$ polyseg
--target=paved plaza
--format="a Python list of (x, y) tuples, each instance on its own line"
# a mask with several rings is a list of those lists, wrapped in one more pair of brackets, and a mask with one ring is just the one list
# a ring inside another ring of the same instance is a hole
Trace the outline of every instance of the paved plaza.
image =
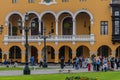
[[(93, 72), (92, 68), (91, 66), (91, 71), (88, 71), (87, 68), (81, 68), (77, 70), (76, 71), (73, 67), (72, 69), (72, 66), (67, 66), (63, 69), (64, 70), (60, 72), (61, 68), (60, 70), (60, 66), (56, 65), (57, 66), (48, 66), (48, 69), (35, 69), (39, 67), (40, 66), (35, 66), (34, 69), (31, 70), (31, 74), (58, 74), (65, 73), (69, 73), (68, 70), (70, 70), (70, 73), (74, 73), (83, 72)], [(9, 70), (5, 71), (0, 71), (0, 76), (10, 76), (23, 75), (23, 70)], [(25, 67), (23, 66), (17, 66), (20, 67)], [(3, 67), (5, 66), (0, 66)], [(31, 67), (30, 65), (29, 67)], [(118, 70), (120, 70), (119, 68)], [(49, 68), (50, 68), (50, 69), (49, 70)]]
[[(68, 73), (68, 70), (70, 70), (70, 73), (85, 72), (88, 72), (86, 67), (84, 70), (83, 68), (78, 69), (80, 70), (75, 70), (75, 69), (71, 67), (73, 66), (67, 66), (63, 69), (62, 70), (64, 71), (60, 72), (60, 69), (61, 71), (60, 66), (56, 65), (58, 66), (48, 66), (48, 69), (35, 69), (40, 66), (36, 66), (31, 70), (31, 74), (50, 74), (63, 73)], [(8, 76), (19, 75), (23, 75), (23, 70), (8, 70), (6, 71), (0, 71), (0, 76)], [(23, 66), (17, 66), (20, 67), (25, 67)], [(5, 66), (0, 66), (3, 67)], [(31, 67), (30, 65), (29, 67)], [(49, 68), (50, 68), (50, 69), (49, 70)]]

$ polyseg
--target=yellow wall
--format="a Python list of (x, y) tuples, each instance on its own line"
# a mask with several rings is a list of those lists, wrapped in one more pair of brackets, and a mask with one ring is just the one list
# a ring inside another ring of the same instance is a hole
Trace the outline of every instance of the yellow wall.
[[(111, 0), (87, 0), (84, 2), (80, 2), (80, 0), (75, 0), (77, 1), (71, 0), (68, 1), (70, 2), (62, 2), (62, 0), (56, 0), (57, 2), (57, 4), (55, 4), (48, 6), (41, 4), (39, 4), (40, 0), (35, 0), (35, 2), (34, 3), (30, 3), (26, 2), (29, 0), (18, 0), (18, 3), (14, 4), (12, 4), (11, 0), (0, 0), (1, 6), (2, 6), (0, 9), (0, 24), (2, 24), (4, 25), (4, 29), (2, 35), (0, 35), (0, 48), (1, 48), (3, 52), (8, 52), (10, 47), (14, 45), (20, 46), (20, 47), (24, 53), (25, 47), (20, 43), (8, 43), (8, 46), (4, 45), (3, 41), (4, 39), (4, 35), (6, 35), (8, 31), (8, 27), (5, 24), (5, 19), (8, 14), (14, 11), (17, 11), (23, 14), (24, 14), (29, 11), (34, 11), (40, 14), (45, 11), (52, 11), (56, 13), (56, 14), (61, 11), (64, 10), (68, 10), (72, 12), (73, 14), (80, 10), (88, 10), (92, 14), (94, 18), (93, 25), (91, 25), (91, 30), (90, 32), (95, 35), (95, 41), (94, 45), (91, 45), (90, 42), (76, 42), (76, 44), (72, 44), (72, 42), (59, 42), (57, 46), (54, 42), (48, 43), (46, 44), (52, 46), (53, 46), (56, 52), (57, 51), (58, 51), (60, 47), (64, 45), (68, 45), (72, 50), (72, 51), (76, 51), (76, 50), (79, 46), (83, 45), (89, 48), (90, 50), (90, 52), (97, 52), (98, 48), (103, 45), (106, 45), (110, 47), (113, 52), (115, 51), (118, 46), (120, 46), (120, 44), (117, 44), (113, 45), (111, 40), (112, 38), (112, 27), (111, 12), (111, 8), (109, 4), (110, 4)], [(84, 20), (87, 16), (86, 25), (89, 26), (90, 22), (89, 20), (90, 16), (85, 14), (78, 14), (76, 20), (76, 34), (87, 34), (89, 33), (89, 29), (87, 27), (83, 27), (84, 23)], [(100, 34), (100, 21), (108, 21), (108, 35), (103, 36), (103, 35)], [(54, 16), (50, 14), (47, 14), (42, 18), (44, 22), (45, 21), (46, 28), (50, 27), (51, 23), (51, 22), (55, 23), (55, 18)], [(61, 35), (61, 23), (62, 19), (66, 16), (72, 16), (69, 14), (61, 14), (59, 18), (58, 30), (58, 34)], [(38, 43), (30, 43), (30, 45), (33, 45), (37, 47), (39, 52), (40, 51), (41, 51), (43, 47), (43, 43), (42, 42), (39, 46)], [(24, 62), (24, 54), (22, 57), (22, 62)], [(12, 20), (14, 21), (12, 22), (14, 25), (18, 25), (13, 23), (17, 22), (16, 21)], [(13, 18), (10, 18), (10, 22), (12, 19)], [(50, 29), (47, 29), (47, 33), (49, 30)], [(55, 29), (57, 27), (54, 27), (54, 31)], [(55, 35), (55, 32), (52, 34)], [(54, 24), (53, 24), (54, 26), (56, 25)], [(51, 61), (53, 61), (52, 59)], [(83, 23), (80, 23), (81, 22)], [(19, 35), (19, 32), (18, 33)], [(40, 55), (39, 56), (40, 58)]]

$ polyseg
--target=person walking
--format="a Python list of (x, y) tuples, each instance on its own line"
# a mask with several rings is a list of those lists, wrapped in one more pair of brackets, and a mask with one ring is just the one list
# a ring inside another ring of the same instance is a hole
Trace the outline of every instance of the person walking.
[(69, 58), (68, 61), (68, 66), (70, 66), (71, 62)]
[(97, 70), (98, 71), (100, 71), (100, 60), (97, 60), (96, 64)]
[(118, 69), (120, 61), (118, 55), (115, 59), (116, 67), (116, 69)]
[(86, 61), (87, 63), (88, 71), (91, 71), (91, 67), (90, 58), (88, 57)]
[(76, 58), (77, 57), (73, 58), (73, 69), (75, 66)]
[(43, 67), (43, 61), (44, 63), (43, 58), (40, 59), (40, 63), (39, 67)]
[(108, 64), (107, 58), (104, 58), (103, 61), (103, 69), (106, 73), (108, 66), (107, 62)]
[(94, 57), (92, 61), (93, 69), (93, 71), (96, 71), (96, 58)]
[(34, 57), (33, 55), (30, 59), (31, 65), (32, 67), (34, 64)]
[(114, 67), (115, 63), (114, 65), (115, 61), (113, 56), (110, 61), (111, 63), (111, 69), (114, 70)]
[(63, 69), (65, 64), (64, 63), (64, 57), (63, 56), (60, 58), (61, 62), (61, 69)]
[(75, 69), (79, 69), (79, 65), (78, 67), (79, 63), (79, 59), (80, 58), (76, 57), (75, 65)]

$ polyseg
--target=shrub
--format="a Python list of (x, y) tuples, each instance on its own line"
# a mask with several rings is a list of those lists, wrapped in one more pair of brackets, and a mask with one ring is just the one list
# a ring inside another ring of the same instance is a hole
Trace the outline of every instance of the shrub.
[(96, 78), (90, 78), (86, 77), (74, 76), (76, 77), (73, 76), (71, 77), (66, 77), (66, 79), (64, 80), (99, 80)]

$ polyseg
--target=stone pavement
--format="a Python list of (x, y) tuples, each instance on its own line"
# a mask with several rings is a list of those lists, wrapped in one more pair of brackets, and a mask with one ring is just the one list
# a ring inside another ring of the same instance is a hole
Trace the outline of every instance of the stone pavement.
[[(61, 69), (60, 69), (60, 66), (48, 66), (48, 69), (34, 69), (37, 68), (38, 66), (37, 67), (35, 66), (35, 68), (31, 70), (31, 74), (57, 74), (57, 73), (69, 73), (68, 70), (70, 70), (70, 73), (77, 73), (77, 72), (88, 72), (87, 69), (82, 69), (81, 67), (79, 70), (76, 70), (74, 68), (72, 68), (72, 66), (66, 66), (63, 70), (63, 72), (60, 72)], [(0, 76), (16, 76), (16, 75), (23, 75), (23, 70), (7, 70), (7, 71), (0, 71)], [(21, 66), (21, 67), (24, 67), (24, 66)], [(20, 66), (19, 66), (20, 67)], [(31, 67), (31, 66), (30, 66)], [(49, 69), (50, 68), (50, 69)]]

